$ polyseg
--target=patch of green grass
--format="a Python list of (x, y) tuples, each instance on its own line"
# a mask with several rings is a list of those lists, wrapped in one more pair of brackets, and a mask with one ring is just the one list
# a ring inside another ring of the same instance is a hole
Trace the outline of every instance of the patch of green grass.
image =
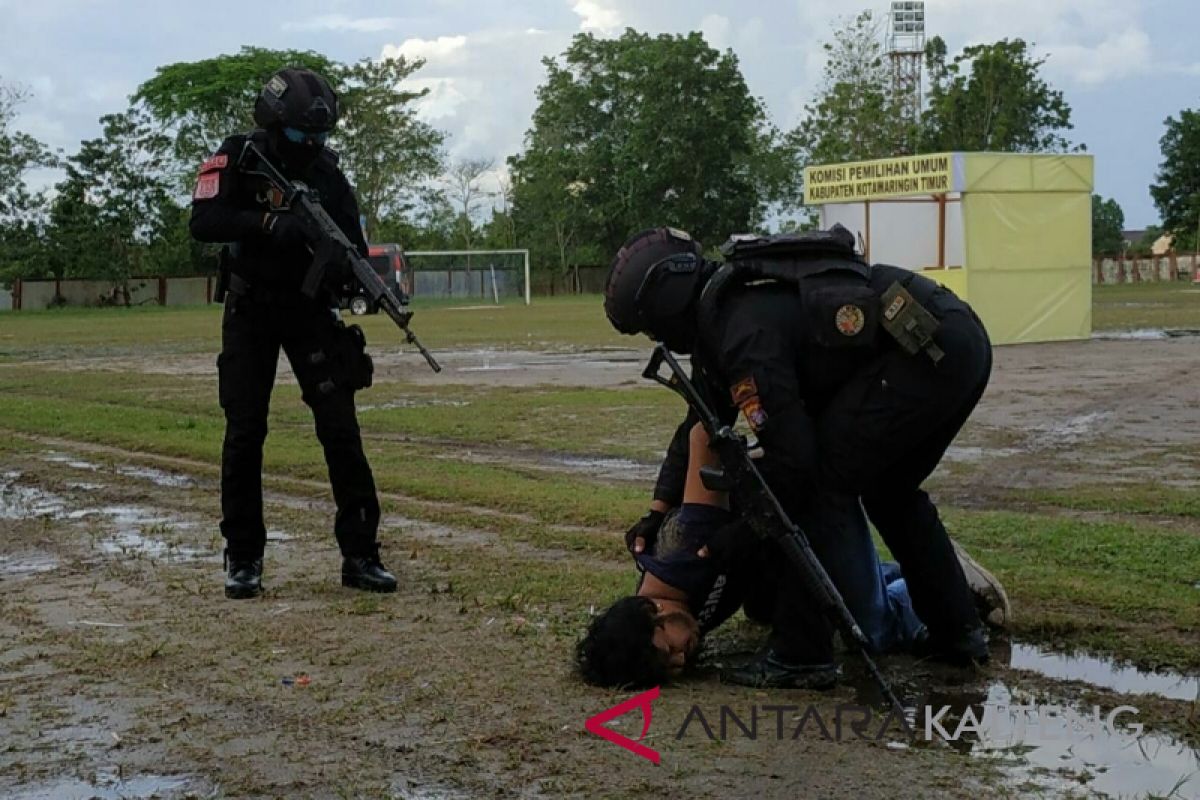
[(1134, 484), (1109, 484), (1098, 486), (1091, 485), (1075, 487), (1070, 490), (1026, 490), (1016, 493), (1035, 502), (1062, 508), (1113, 513), (1200, 518), (1200, 491), (1195, 489), (1151, 483)]
[(1093, 326), (1095, 330), (1125, 330), (1149, 328), (1200, 328), (1200, 288), (1188, 282), (1134, 284), (1093, 286)]
[(950, 510), (946, 516), (953, 535), (1004, 582), (1015, 605), (1017, 635), (1056, 639), (1059, 643), (1100, 649), (1134, 661), (1193, 669), (1200, 668), (1200, 651), (1194, 647), (1194, 631), (1200, 628), (1200, 538), (1193, 531), (1164, 529), (1150, 525), (1086, 521), (1067, 517), (1005, 512), (969, 512)]

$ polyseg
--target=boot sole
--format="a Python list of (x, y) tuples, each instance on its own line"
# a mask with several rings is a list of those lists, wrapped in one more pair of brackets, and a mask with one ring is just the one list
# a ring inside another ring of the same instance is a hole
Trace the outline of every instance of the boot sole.
[(342, 575), (342, 587), (377, 593), (394, 593), (397, 589), (397, 585), (382, 585), (361, 581), (357, 579)]
[(241, 589), (225, 587), (225, 596), (229, 599), (249, 599), (257, 597), (261, 595), (262, 591), (261, 587), (254, 589)]

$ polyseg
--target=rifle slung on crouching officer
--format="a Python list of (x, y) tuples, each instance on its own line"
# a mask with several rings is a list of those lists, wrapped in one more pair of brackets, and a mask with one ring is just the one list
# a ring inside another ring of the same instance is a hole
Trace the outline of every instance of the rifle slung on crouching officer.
[(341, 262), (349, 266), (354, 278), (373, 307), (381, 309), (405, 334), (406, 342), (415, 347), (435, 372), (441, 372), (441, 366), (430, 352), (419, 342), (409, 325), (413, 312), (408, 306), (409, 298), (403, 291), (393, 292), (320, 204), (311, 197), (308, 187), (299, 181), (289, 181), (264, 155), (252, 141), (246, 141), (238, 160), (238, 166), (244, 173), (264, 178), (282, 197), (281, 206), (301, 221), (315, 242), (313, 261), (302, 282), (301, 291), (310, 298), (317, 297), (325, 283), (328, 268)]
[[(701, 468), (701, 476), (708, 489), (732, 492), (739, 512), (757, 533), (777, 542), (787, 557), (799, 571), (805, 586), (826, 616), (842, 634), (847, 645), (857, 651), (884, 698), (898, 715), (898, 720), (906, 721), (904, 709), (869, 653), (869, 642), (824, 568), (817, 558), (804, 532), (791, 520), (753, 462), (744, 437), (734, 431), (731, 425), (722, 424), (675, 358), (664, 345), (658, 344), (642, 376), (670, 389), (682, 397), (697, 416), (708, 434), (710, 446), (719, 456), (722, 469)], [(664, 375), (662, 369), (665, 364), (670, 374)]]

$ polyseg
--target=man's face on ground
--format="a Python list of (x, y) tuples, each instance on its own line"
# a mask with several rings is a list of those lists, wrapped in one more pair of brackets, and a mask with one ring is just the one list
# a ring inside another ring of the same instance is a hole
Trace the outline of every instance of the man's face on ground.
[(656, 627), (652, 641), (653, 645), (663, 654), (670, 674), (674, 676), (680, 674), (690, 659), (699, 650), (700, 640), (700, 632), (698, 624), (692, 615), (681, 611), (675, 611), (655, 616)]

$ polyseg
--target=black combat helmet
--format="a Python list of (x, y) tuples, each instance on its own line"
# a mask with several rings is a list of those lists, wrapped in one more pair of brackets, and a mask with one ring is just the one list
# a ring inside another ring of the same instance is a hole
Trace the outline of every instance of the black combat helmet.
[(260, 93), (254, 108), (254, 121), (264, 129), (281, 128), (290, 128), (313, 134), (327, 133), (332, 130), (338, 119), (338, 97), (323, 77), (308, 69), (290, 67), (279, 71), (269, 80)]
[(701, 257), (702, 246), (687, 233), (673, 228), (662, 227), (642, 231), (631, 237), (620, 249), (611, 264), (605, 291), (605, 312), (610, 322), (619, 332), (627, 334), (645, 333), (677, 352), (690, 353), (696, 334), (694, 305), (704, 281), (710, 273)]

